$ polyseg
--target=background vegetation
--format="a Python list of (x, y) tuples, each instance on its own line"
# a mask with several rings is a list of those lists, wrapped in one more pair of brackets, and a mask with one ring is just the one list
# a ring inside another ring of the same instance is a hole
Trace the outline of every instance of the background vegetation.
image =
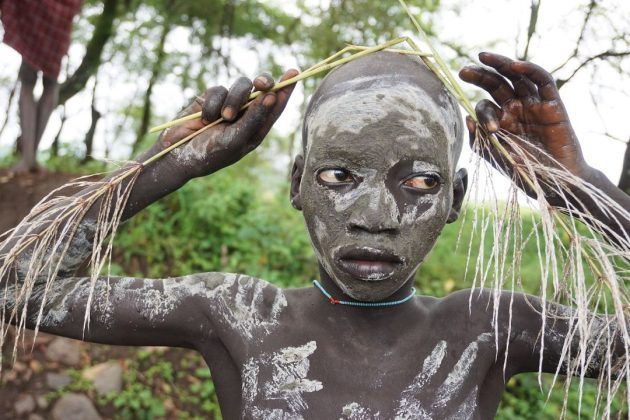
[[(170, 0), (87, 0), (75, 28), (70, 56), (63, 70), (58, 125), (40, 157), (47, 169), (75, 173), (97, 171), (106, 167), (99, 158), (127, 159), (156, 140), (145, 134), (149, 126), (170, 117), (162, 101), (175, 85), (180, 105), (212, 82), (234, 78), (237, 74), (255, 75), (233, 51), (248, 51), (257, 67), (279, 74), (288, 57), (303, 68), (341, 48), (347, 42), (366, 45), (389, 39), (410, 29), (396, 2), (361, 0), (262, 2), (250, 0), (198, 0), (192, 3)], [(145, 210), (125, 225), (117, 239), (114, 271), (131, 275), (161, 277), (204, 271), (246, 272), (286, 287), (307, 287), (318, 272), (300, 214), (288, 205), (287, 165), (299, 146), (299, 124), (272, 133), (261, 149), (238, 164), (208, 178), (195, 181)], [(100, 398), (101, 405), (113, 405), (121, 417), (161, 418), (172, 405), (177, 405), (180, 418), (220, 416), (209, 372), (199, 358), (170, 359), (162, 357), (162, 352), (143, 349), (127, 360), (124, 392)], [(566, 51), (567, 62), (557, 69), (558, 85), (567, 85), (577, 73), (588, 72), (594, 79), (603, 65), (623, 74), (630, 51), (627, 27), (619, 27), (613, 18), (614, 8), (604, 2), (590, 1), (575, 7), (583, 26), (574, 51)], [(462, 230), (461, 246), (457, 247), (460, 225), (448, 225), (428, 261), (417, 275), (417, 289), (424, 294), (440, 296), (472, 285), (465, 275), (469, 226)], [(548, 402), (540, 389), (536, 374), (519, 375), (509, 382), (497, 417), (507, 419), (557, 418), (562, 408), (562, 384), (557, 385)], [(521, 59), (531, 56), (530, 42), (535, 41), (541, 1), (531, 1), (530, 16), (523, 16), (523, 30), (514, 48)], [(438, 0), (419, 0), (411, 2), (424, 11), (426, 30), (433, 35), (441, 13), (457, 13), (458, 2), (449, 2), (447, 7)], [(524, 253), (522, 273), (526, 290), (536, 293), (540, 284), (536, 250)], [(442, 37), (444, 52), (458, 68), (485, 45), (474, 51), (446, 37)], [(7, 94), (7, 111), (0, 134), (15, 121), (17, 79), (0, 79), (0, 86)], [(585, 39), (596, 37), (600, 25), (607, 25), (606, 40), (609, 46), (604, 52), (592, 50)], [(582, 400), (582, 416), (593, 414), (595, 389), (588, 383)], [(307, 80), (303, 95), (294, 99), (293, 108), (303, 108), (318, 80)], [(569, 418), (578, 418), (577, 390), (572, 386), (568, 406)], [(58, 393), (90, 389), (77, 373), (72, 383)], [(128, 87), (125, 92), (109, 92), (107, 86), (114, 79)], [(13, 151), (5, 149), (0, 155), (7, 166), (14, 158)], [(630, 185), (623, 175), (619, 185)], [(548, 386), (551, 378), (545, 376), (542, 383)]]

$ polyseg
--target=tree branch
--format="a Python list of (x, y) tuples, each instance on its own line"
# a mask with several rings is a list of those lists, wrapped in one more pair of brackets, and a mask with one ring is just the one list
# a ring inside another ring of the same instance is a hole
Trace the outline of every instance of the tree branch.
[(610, 57), (617, 58), (621, 57), (630, 56), (630, 50), (622, 51), (611, 51), (609, 50), (587, 58), (578, 65), (576, 69), (565, 79), (557, 79), (556, 82), (558, 89), (568, 82), (582, 69), (587, 65), (592, 62), (598, 60), (603, 60)]
[(575, 47), (571, 55), (560, 65), (554, 69), (549, 73), (553, 74), (566, 66), (572, 59), (577, 57), (581, 44), (584, 39), (585, 32), (594, 10), (597, 6), (597, 0), (591, 0), (588, 6), (588, 8), (583, 21), (579, 36), (576, 42)]
[(84, 88), (91, 76), (95, 74), (101, 62), (101, 56), (106, 44), (113, 32), (113, 24), (116, 14), (118, 4), (118, 0), (104, 0), (104, 8), (95, 26), (93, 34), (86, 47), (86, 52), (81, 63), (74, 73), (60, 86), (59, 97), (59, 104), (65, 104), (65, 102)]
[(528, 59), (530, 43), (533, 36), (536, 30), (537, 23), (541, 1), (543, 0), (532, 0), (530, 8), (530, 19), (529, 23), (526, 43), (525, 48), (520, 60), (525, 61)]

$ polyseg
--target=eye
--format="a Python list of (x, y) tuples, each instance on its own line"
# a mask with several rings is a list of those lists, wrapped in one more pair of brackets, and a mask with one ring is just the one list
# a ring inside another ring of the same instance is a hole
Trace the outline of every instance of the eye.
[(351, 174), (347, 171), (343, 169), (336, 168), (334, 169), (327, 169), (323, 170), (318, 174), (318, 178), (325, 183), (330, 184), (337, 184), (335, 185), (353, 183), (354, 179)]
[(430, 191), (434, 189), (439, 186), (440, 182), (439, 176), (432, 174), (423, 174), (421, 175), (417, 175), (407, 179), (403, 183), (404, 186), (418, 190), (425, 191)]

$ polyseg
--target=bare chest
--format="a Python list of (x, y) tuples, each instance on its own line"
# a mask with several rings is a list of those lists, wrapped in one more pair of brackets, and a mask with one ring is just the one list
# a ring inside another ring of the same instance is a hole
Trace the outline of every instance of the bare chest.
[(299, 340), (289, 345), (280, 346), (276, 349), (252, 355), (244, 360), (240, 369), (241, 391), (241, 418), (290, 419), (328, 418), (353, 419), (440, 419), (444, 418), (463, 419), (479, 418), (481, 409), (480, 392), (494, 363), (493, 334), (487, 332), (466, 343), (438, 340), (430, 345), (401, 346), (397, 348), (361, 348), (355, 345), (343, 345), (323, 340)]

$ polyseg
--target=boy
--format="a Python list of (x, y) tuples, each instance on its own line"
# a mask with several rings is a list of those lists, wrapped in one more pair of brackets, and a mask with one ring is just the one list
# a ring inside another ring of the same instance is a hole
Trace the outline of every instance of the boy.
[[(42, 331), (107, 344), (180, 346), (198, 350), (211, 368), (224, 418), (270, 419), (387, 418), (415, 419), (492, 418), (507, 380), (515, 373), (538, 370), (539, 357), (540, 305), (534, 298), (515, 294), (510, 330), (507, 317), (510, 295), (503, 296), (496, 338), (489, 292), (476, 290), (469, 308), (470, 291), (459, 292), (442, 299), (414, 295), (412, 285), (415, 272), (433, 246), (445, 224), (457, 219), (466, 188), (466, 171), (454, 169), (462, 146), (463, 125), (456, 103), (432, 73), (414, 57), (379, 52), (347, 64), (328, 75), (313, 96), (304, 119), (303, 154), (296, 158), (292, 176), (291, 203), (302, 212), (319, 262), (321, 279), (316, 288), (282, 290), (259, 279), (237, 274), (206, 273), (161, 280), (120, 278), (97, 283), (89, 331), (82, 331), (90, 280), (70, 277), (91, 246), (95, 215), (89, 212), (63, 263), (63, 271), (48, 294)], [(241, 77), (228, 91), (220, 86), (207, 90), (203, 103), (195, 102), (185, 112), (202, 111), (203, 119), (166, 130), (146, 157), (221, 116), (228, 121), (202, 134), (140, 173), (123, 217), (127, 218), (195, 177), (205, 176), (235, 162), (259, 145), (288, 101), (292, 87), (261, 95), (243, 114), (238, 113), (252, 89), (269, 90), (274, 82), (264, 74), (252, 82)], [(500, 107), (484, 100), (476, 111), (488, 131), (504, 128), (537, 142), (570, 171), (601, 188), (627, 208), (630, 200), (597, 172), (586, 165), (550, 75), (531, 63), (515, 62), (495, 54), (481, 54), (481, 60), (504, 76), (476, 66), (462, 70), (461, 77), (489, 91)], [(542, 370), (555, 372), (568, 326), (566, 319), (548, 320)], [(40, 308), (42, 285), (33, 294), (29, 308)], [(15, 267), (17, 278), (24, 275), (28, 254)], [(589, 366), (588, 376), (597, 376), (600, 366), (595, 359)], [(603, 223), (622, 229), (602, 216)]]

